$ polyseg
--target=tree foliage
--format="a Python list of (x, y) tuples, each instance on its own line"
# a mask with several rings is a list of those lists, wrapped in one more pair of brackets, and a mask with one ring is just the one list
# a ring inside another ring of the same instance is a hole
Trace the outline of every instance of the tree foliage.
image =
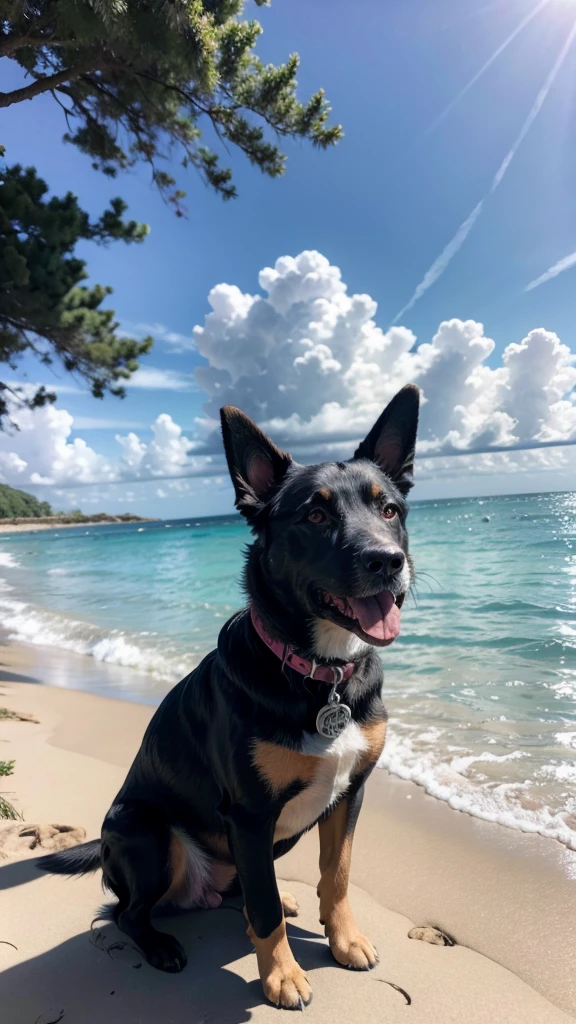
[[(86, 264), (73, 253), (79, 240), (91, 240), (101, 244), (120, 240), (137, 243), (145, 237), (147, 228), (132, 221), (124, 222), (125, 203), (116, 198), (98, 220), (92, 222), (71, 192), (63, 197), (46, 198), (47, 187), (32, 168), (16, 166), (0, 168), (0, 361), (15, 369), (23, 352), (31, 349), (45, 365), (59, 359), (67, 371), (75, 373), (90, 386), (93, 396), (101, 398), (107, 392), (123, 397), (122, 383), (138, 366), (138, 358), (150, 349), (152, 338), (141, 341), (119, 336), (114, 312), (101, 306), (113, 289), (100, 285), (87, 286), (80, 283), (87, 278)], [(46, 389), (12, 388), (0, 383), (0, 424), (14, 402), (33, 408), (55, 401), (56, 395)]]
[(43, 517), (52, 515), (52, 509), (48, 502), (40, 501), (32, 495), (4, 484), (0, 484), (0, 519), (17, 518)]
[[(243, 0), (34, 0), (0, 0), (0, 55), (14, 59), (33, 81), (23, 87), (0, 95), (0, 108), (49, 92), (62, 107), (69, 127), (65, 138), (91, 157), (94, 166), (110, 176), (142, 160), (150, 165), (154, 183), (181, 214), (183, 195), (173, 176), (162, 167), (163, 158), (178, 156), (183, 166), (193, 165), (208, 184), (227, 199), (236, 195), (230, 169), (221, 166), (218, 154), (202, 141), (203, 126), (227, 148), (238, 148), (265, 173), (273, 178), (284, 172), (285, 157), (277, 144), (281, 137), (305, 138), (322, 149), (336, 142), (342, 133), (340, 127), (327, 124), (330, 110), (321, 89), (303, 104), (296, 97), (298, 57), (295, 53), (279, 66), (263, 64), (253, 51), (262, 29), (257, 20), (242, 20)], [(259, 7), (269, 0), (254, 0)]]

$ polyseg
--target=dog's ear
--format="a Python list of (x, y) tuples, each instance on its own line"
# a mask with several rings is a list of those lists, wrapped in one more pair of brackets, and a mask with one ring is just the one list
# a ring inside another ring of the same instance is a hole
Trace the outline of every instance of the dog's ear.
[(383, 412), (370, 432), (355, 452), (354, 458), (365, 458), (375, 462), (384, 473), (391, 478), (401, 492), (406, 495), (413, 485), (413, 476), (420, 393), (416, 385), (407, 385), (394, 397)]
[(242, 411), (232, 406), (226, 406), (220, 410), (224, 447), (229, 470), (236, 493), (236, 506), (241, 513), (249, 518), (259, 512), (281, 481), (293, 461), (290, 455), (280, 450), (254, 422)]

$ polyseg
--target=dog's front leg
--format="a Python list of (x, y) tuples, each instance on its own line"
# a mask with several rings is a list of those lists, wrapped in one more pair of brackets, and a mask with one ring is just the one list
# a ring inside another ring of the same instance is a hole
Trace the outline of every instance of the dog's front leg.
[(254, 816), (241, 807), (231, 807), (226, 815), (230, 845), (244, 894), (246, 915), (249, 923), (248, 934), (255, 946), (260, 976), (266, 997), (275, 1005), (290, 1009), (302, 1008), (311, 1001), (311, 989), (304, 972), (295, 960), (287, 940), (285, 921), (274, 870), (273, 849), (275, 821)]
[(329, 815), (319, 823), (320, 846), (320, 865), (321, 877), (318, 888), (318, 895), (320, 899), (320, 921), (324, 926), (333, 956), (341, 965), (360, 970), (372, 969), (378, 961), (378, 955), (370, 940), (359, 931), (348, 900), (348, 888), (353, 834), (363, 798), (363, 786), (355, 794), (344, 797)]

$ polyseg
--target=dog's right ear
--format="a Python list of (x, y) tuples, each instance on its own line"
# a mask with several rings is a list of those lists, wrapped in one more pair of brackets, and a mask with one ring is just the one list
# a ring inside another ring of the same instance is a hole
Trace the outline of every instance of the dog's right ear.
[(235, 504), (238, 510), (249, 519), (260, 511), (282, 480), (293, 461), (289, 454), (280, 450), (254, 422), (242, 411), (232, 406), (225, 406), (220, 411), (224, 447), (229, 471), (235, 490), (236, 497)]

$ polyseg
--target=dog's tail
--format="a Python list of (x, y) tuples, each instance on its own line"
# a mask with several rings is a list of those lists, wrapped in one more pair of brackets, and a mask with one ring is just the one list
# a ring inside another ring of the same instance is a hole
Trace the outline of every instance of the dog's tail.
[(101, 840), (96, 839), (77, 846), (42, 857), (38, 860), (37, 865), (40, 870), (54, 874), (69, 875), (78, 875), (85, 874), (95, 871), (101, 864), (100, 856)]

